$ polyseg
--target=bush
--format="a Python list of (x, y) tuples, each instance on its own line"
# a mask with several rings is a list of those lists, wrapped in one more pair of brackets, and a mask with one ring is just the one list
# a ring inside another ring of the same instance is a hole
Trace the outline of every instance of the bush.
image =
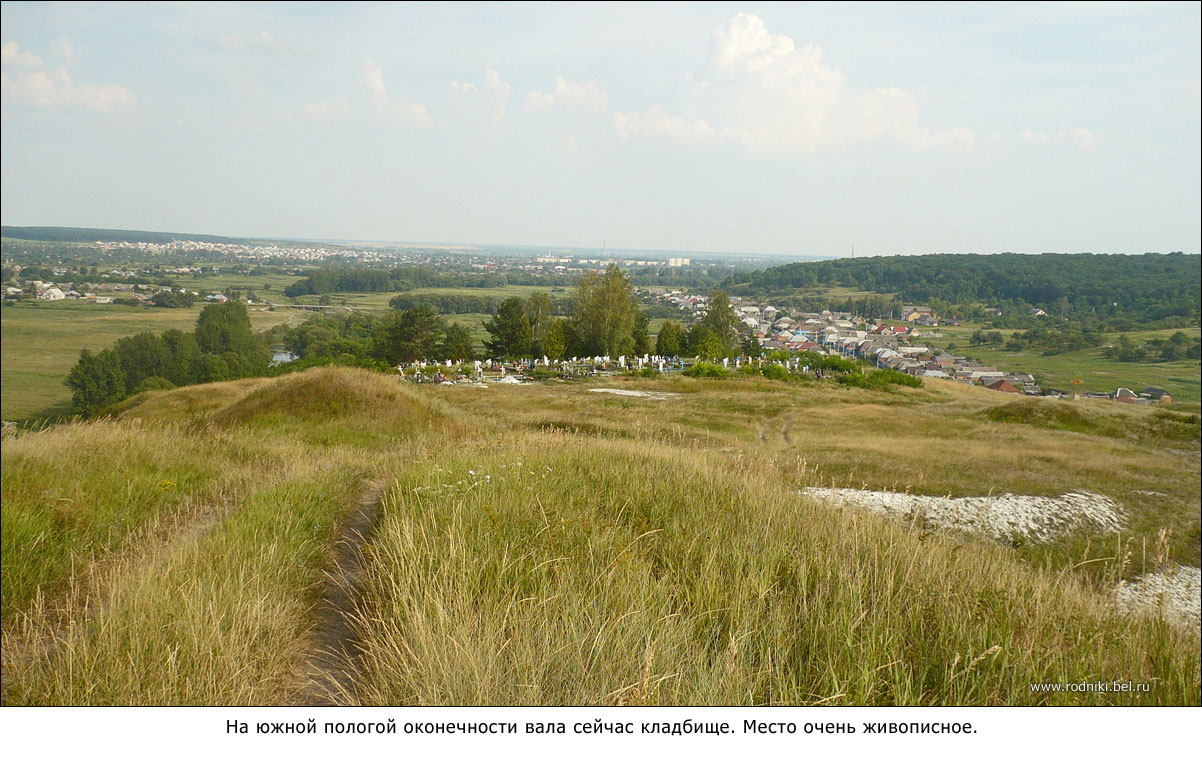
[(150, 376), (142, 381), (136, 388), (134, 393), (138, 393), (153, 390), (168, 390), (176, 387), (170, 380), (160, 376)]
[(653, 368), (645, 368), (641, 370), (631, 371), (627, 377), (647, 379), (658, 379), (662, 377), (662, 374), (657, 370)]
[(730, 377), (731, 374), (729, 370), (717, 364), (706, 362), (698, 362), (691, 366), (688, 370), (684, 371), (684, 375), (695, 378), (709, 378), (722, 379)]
[(888, 369), (878, 369), (871, 371), (868, 375), (868, 381), (871, 383), (884, 385), (893, 384), (914, 388), (922, 388), (923, 383), (920, 378), (894, 370)]
[(770, 380), (781, 381), (791, 381), (794, 377), (785, 366), (778, 364), (771, 364), (762, 368), (761, 372), (764, 377)]

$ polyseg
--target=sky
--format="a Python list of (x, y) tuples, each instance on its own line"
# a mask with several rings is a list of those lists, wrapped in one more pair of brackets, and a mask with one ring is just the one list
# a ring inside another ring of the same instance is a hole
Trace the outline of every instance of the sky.
[(1202, 252), (1202, 32), (1199, 3), (1161, 4), (485, 4), (106, 4), (2, 3), (0, 218), (5, 225), (88, 226), (262, 237), (744, 252), (828, 257), (943, 252)]

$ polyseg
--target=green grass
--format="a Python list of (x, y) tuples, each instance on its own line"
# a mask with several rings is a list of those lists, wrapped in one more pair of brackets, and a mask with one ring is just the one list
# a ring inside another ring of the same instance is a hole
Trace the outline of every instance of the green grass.
[[(166, 309), (117, 305), (96, 305), (90, 302), (65, 300), (56, 302), (23, 301), (0, 309), (0, 418), (12, 421), (51, 418), (69, 413), (71, 408), (70, 390), (65, 385), (66, 376), (78, 360), (80, 351), (86, 347), (94, 352), (111, 345), (120, 338), (146, 331), (158, 333), (168, 329), (192, 330), (203, 305), (182, 309)], [(293, 311), (264, 312), (251, 307), (252, 328), (261, 330), (292, 319)]]
[[(940, 327), (934, 331), (943, 334), (941, 339), (931, 339), (931, 343), (946, 349), (948, 342), (956, 343), (957, 347), (952, 353), (969, 356), (1004, 370), (1032, 373), (1047, 385), (1065, 391), (1112, 391), (1119, 387), (1131, 388), (1137, 393), (1147, 386), (1158, 386), (1168, 391), (1176, 402), (1196, 407), (1202, 400), (1202, 364), (1197, 360), (1182, 360), (1171, 362), (1122, 362), (1105, 358), (1102, 353), (1106, 345), (1117, 345), (1120, 333), (1103, 334), (1102, 346), (1047, 357), (1037, 350), (1010, 352), (991, 346), (971, 346), (968, 339), (976, 329), (991, 329), (974, 323), (957, 327)], [(1199, 328), (1180, 328), (1151, 331), (1137, 331), (1126, 334), (1134, 340), (1168, 336), (1180, 330), (1196, 339), (1199, 334)], [(1001, 330), (1004, 339), (1018, 331)], [(1072, 383), (1078, 376), (1082, 383), (1077, 387)]]
[[(1197, 564), (1199, 531), (1198, 426), (1181, 413), (1081, 401), (1053, 414), (1015, 412), (1013, 397), (949, 383), (885, 391), (759, 380), (621, 379), (515, 387), (420, 387), (366, 371), (322, 368), (272, 379), (226, 382), (138, 395), (113, 419), (5, 436), (2, 463), (3, 703), (280, 705), (295, 702), (311, 658), (318, 591), (338, 529), (370, 484), (386, 484), (382, 515), (368, 545), (353, 623), (362, 655), (339, 701), (362, 704), (904, 704), (1199, 704), (1197, 632), (1115, 611), (1109, 593), (1118, 579), (1155, 565), (1140, 559), (1141, 535), (1172, 561)], [(1132, 520), (1125, 532), (1015, 548), (912, 527), (802, 499), (798, 490), (813, 484), (902, 488), (940, 494), (1093, 490), (1120, 500)], [(1030, 682), (1104, 680), (1154, 681), (1149, 694), (1053, 697), (1029, 692)], [(665, 400), (627, 398), (587, 391), (598, 384), (675, 393)]]
[[(121, 704), (268, 704), (289, 700), (296, 690), (330, 542), (370, 478), (380, 475), (383, 461), (400, 461), (425, 428), (441, 417), (439, 406), (415, 402), (391, 379), (325, 369), (277, 379), (220, 383), (141, 398), (120, 420), (70, 424), (4, 441), (2, 550), (4, 703), (72, 705)], [(321, 439), (312, 439), (312, 425), (280, 418), (304, 395), (321, 392), (323, 404), (344, 407), (321, 421)], [(181, 397), (191, 395), (190, 407), (179, 407)]]

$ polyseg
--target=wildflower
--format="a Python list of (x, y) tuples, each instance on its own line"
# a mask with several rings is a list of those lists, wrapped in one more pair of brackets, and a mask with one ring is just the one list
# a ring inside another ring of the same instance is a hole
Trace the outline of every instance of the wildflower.
[(168, 480), (162, 480), (160, 483), (160, 488), (161, 492), (167, 492), (176, 487), (176, 483), (172, 481)]

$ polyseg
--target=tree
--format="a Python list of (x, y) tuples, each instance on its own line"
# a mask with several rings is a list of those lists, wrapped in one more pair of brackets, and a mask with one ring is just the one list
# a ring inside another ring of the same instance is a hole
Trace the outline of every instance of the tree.
[(738, 318), (730, 304), (729, 297), (725, 292), (719, 290), (711, 293), (709, 297), (709, 306), (706, 314), (700, 324), (705, 326), (712, 330), (719, 344), (727, 350), (732, 349), (737, 343), (737, 334)]
[(702, 323), (698, 323), (688, 332), (688, 352), (699, 359), (707, 360), (725, 357), (728, 353), (728, 348), (722, 342), (712, 328)]
[(200, 383), (228, 380), (231, 376), (231, 372), (227, 363), (220, 354), (202, 353), (197, 359), (195, 365), (195, 382)]
[(625, 274), (616, 265), (611, 264), (604, 273), (588, 272), (579, 279), (575, 291), (572, 324), (578, 352), (583, 355), (618, 355), (634, 353), (634, 340), (633, 336), (636, 308), (634, 300), (630, 293), (630, 284)]
[(484, 323), (484, 327), (490, 334), (491, 338), (485, 342), (485, 346), (491, 356), (498, 358), (512, 358), (525, 356), (531, 353), (532, 335), (530, 321), (525, 312), (524, 302), (519, 297), (511, 297), (502, 302), (490, 320)]
[(545, 292), (535, 292), (526, 299), (525, 310), (531, 328), (533, 352), (536, 356), (545, 354), (544, 339), (552, 324), (554, 307), (550, 294)]
[(153, 295), (151, 299), (152, 305), (165, 308), (184, 308), (193, 306), (197, 297), (190, 292), (178, 292), (170, 290), (161, 290)]
[(170, 360), (166, 372), (162, 375), (177, 386), (192, 384), (195, 379), (195, 362), (201, 353), (194, 334), (175, 329), (170, 329), (160, 334), (170, 353)]
[(171, 350), (163, 338), (149, 332), (145, 332), (119, 339), (113, 346), (112, 354), (123, 372), (126, 391), (132, 392), (143, 379), (154, 376), (164, 376), (170, 372), (172, 357)]
[(234, 300), (207, 306), (202, 310), (197, 320), (196, 331), (197, 342), (202, 352), (216, 354), (231, 351), (240, 354), (253, 353), (256, 349), (256, 344), (245, 305)]
[(543, 353), (551, 359), (556, 360), (563, 359), (567, 350), (567, 324), (561, 319), (556, 319), (551, 325), (543, 341)]
[(391, 365), (418, 360), (431, 359), (437, 355), (442, 345), (445, 332), (441, 318), (431, 307), (423, 305), (409, 309), (390, 313), (374, 330), (372, 356), (386, 361)]
[(682, 327), (671, 320), (667, 320), (661, 328), (656, 338), (656, 351), (658, 355), (670, 357), (678, 356), (684, 351), (685, 341), (685, 333)]
[(633, 351), (635, 355), (640, 356), (650, 353), (651, 348), (648, 319), (647, 315), (641, 311), (635, 310), (634, 323), (632, 332), (632, 336), (634, 347)]
[(72, 400), (75, 411), (85, 416), (92, 416), (105, 407), (124, 398), (126, 390), (123, 372), (111, 350), (105, 350), (94, 356), (86, 349), (81, 352), (79, 360), (69, 373), (66, 383), (72, 390)]
[(758, 339), (752, 335), (748, 335), (742, 342), (740, 351), (745, 356), (750, 358), (760, 356), (762, 352), (762, 348)]
[(455, 360), (469, 360), (475, 357), (472, 339), (468, 330), (458, 323), (453, 323), (446, 329), (445, 338), (440, 355), (445, 358)]

